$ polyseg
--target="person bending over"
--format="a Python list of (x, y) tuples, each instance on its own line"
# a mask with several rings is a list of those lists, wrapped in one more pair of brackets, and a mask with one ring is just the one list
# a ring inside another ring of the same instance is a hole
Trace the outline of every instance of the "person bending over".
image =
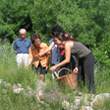
[(48, 70), (49, 56), (50, 52), (49, 52), (45, 54), (41, 56), (43, 57), (39, 57), (39, 54), (43, 52), (43, 50), (44, 52), (46, 48), (48, 48), (47, 44), (46, 44), (42, 42), (41, 43), (41, 39), (40, 35), (36, 34), (33, 34), (31, 37), (31, 41), (33, 45), (29, 48), (29, 57), (28, 62), (26, 68), (27, 69), (28, 69), (30, 64), (33, 63), (34, 66), (37, 74), (40, 73), (40, 80), (44, 80), (47, 69)]
[[(70, 36), (72, 35), (66, 34), (65, 33), (62, 27), (61, 27), (57, 25), (55, 26), (51, 29), (51, 32), (52, 38), (57, 34), (62, 32), (65, 36), (65, 37), (69, 37), (70, 39), (74, 37)], [(75, 68), (75, 61), (76, 63), (75, 59), (76, 60), (74, 56), (71, 56), (71, 58), (70, 62), (60, 67), (60, 69), (64, 67), (66, 67), (72, 70)], [(58, 45), (59, 53), (60, 53), (59, 62), (63, 61), (65, 58), (65, 51), (64, 46), (60, 45)], [(41, 56), (48, 52), (48, 51), (52, 50), (52, 49), (55, 45), (55, 44), (54, 40), (53, 40), (48, 48), (43, 52), (38, 55)], [(62, 76), (66, 74), (66, 72), (67, 71), (63, 70), (60, 72), (60, 76)]]
[(71, 39), (67, 37), (64, 37), (66, 36), (62, 33), (59, 34), (58, 34), (55, 36), (54, 37), (55, 44), (64, 46), (65, 50), (65, 59), (63, 61), (56, 65), (51, 67), (50, 70), (51, 72), (55, 70), (57, 68), (70, 62), (71, 55), (75, 55), (78, 59), (79, 63), (76, 62), (76, 66), (74, 70), (72, 71), (75, 73), (79, 72), (78, 77), (79, 82), (81, 79), (84, 83), (85, 85), (85, 78), (88, 85), (88, 89), (90, 93), (92, 88), (92, 90), (93, 94), (96, 90), (95, 91), (94, 75), (94, 69), (95, 59), (90, 49), (89, 49), (81, 43), (76, 39), (73, 38)]

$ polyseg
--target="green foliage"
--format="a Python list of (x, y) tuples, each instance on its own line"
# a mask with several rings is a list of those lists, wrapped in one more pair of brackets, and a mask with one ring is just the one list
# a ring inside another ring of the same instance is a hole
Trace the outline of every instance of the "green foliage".
[[(87, 11), (84, 9), (79, 8), (76, 2), (66, 1), (61, 2), (63, 1), (61, 0), (57, 1), (57, 0), (53, 2), (52, 0), (42, 1), (43, 0), (38, 0), (34, 2), (35, 5), (33, 9), (32, 8), (31, 16), (33, 23), (33, 29), (37, 30), (38, 34), (40, 32), (49, 36), (50, 35), (50, 31), (52, 27), (56, 24), (57, 24), (63, 27), (66, 32), (71, 34), (75, 37), (76, 37), (86, 45), (92, 45), (94, 44), (96, 40), (95, 39), (95, 33), (96, 31), (99, 27), (90, 19), (88, 11)], [(36, 10), (40, 10), (38, 11), (36, 13)], [(91, 41), (89, 40), (90, 38), (91, 40)]]
[(38, 104), (36, 102), (34, 97), (28, 98), (30, 97), (24, 97), (24, 95), (26, 94), (22, 93), (19, 95), (14, 94), (11, 88), (9, 88), (7, 89), (7, 93), (4, 95), (2, 91), (3, 88), (4, 87), (0, 86), (0, 96), (2, 100), (0, 100), (1, 105), (0, 103), (0, 109), (3, 110), (16, 110), (14, 109), (19, 110), (21, 109), (22, 110), (28, 109), (26, 110), (31, 110), (38, 109)]
[(109, 60), (110, 56), (110, 46), (109, 48), (110, 42), (110, 35), (108, 38), (104, 38), (101, 40), (103, 41), (97, 44), (100, 46), (96, 47), (96, 44), (92, 50), (92, 52), (93, 52), (96, 59), (96, 62), (99, 63), (103, 64), (108, 67), (110, 67), (110, 58)]
[(109, 81), (110, 73), (109, 75), (110, 71), (109, 68), (103, 65), (104, 64), (97, 63), (95, 66), (95, 78), (96, 90), (98, 94), (101, 93), (105, 93), (109, 92), (109, 89), (106, 87), (110, 86), (110, 79)]
[(49, 44), (48, 42), (51, 37), (51, 28), (56, 25), (60, 25), (65, 31), (67, 33), (71, 34), (85, 45), (90, 48), (95, 56), (97, 62), (103, 63), (109, 67), (110, 65), (110, 59), (109, 61), (110, 55), (110, 51), (109, 47), (110, 41), (109, 35), (110, 37), (110, 11), (109, 13), (110, 8), (110, 4), (109, 0), (69, 0), (67, 1), (61, 0), (13, 0), (1, 0), (0, 3), (0, 32), (0, 38), (5, 39), (7, 37), (12, 44), (13, 40), (19, 37), (19, 29), (23, 27), (27, 29), (27, 37), (30, 38), (30, 37), (33, 33), (37, 33), (41, 35), (42, 42)]
[[(24, 67), (18, 69), (16, 64), (14, 52), (12, 46), (6, 39), (3, 43), (3, 41), (0, 41), (0, 60), (1, 58), (0, 65), (0, 79), (7, 83), (10, 83), (11, 85), (20, 83), (25, 90), (28, 86), (34, 89), (35, 91), (35, 84), (36, 80), (34, 72), (29, 68), (29, 70), (25, 70)], [(26, 92), (22, 92), (19, 94), (14, 94), (12, 89), (12, 85), (11, 87), (6, 87), (5, 90), (6, 90), (4, 94), (4, 84), (2, 83), (0, 83), (0, 96), (2, 100), (0, 100), (0, 109), (3, 110), (25, 110), (25, 109), (30, 110), (36, 110), (40, 109), (42, 110), (46, 110), (50, 109), (55, 110), (55, 109), (60, 110), (62, 109), (61, 105), (62, 101), (62, 99), (58, 98), (60, 99), (56, 102), (53, 101), (53, 102), (49, 100), (51, 102), (47, 104), (50, 106), (41, 105), (36, 99), (36, 97), (30, 95), (26, 95)], [(67, 96), (66, 99), (68, 102), (74, 104), (75, 94), (79, 91), (81, 91), (85, 94), (87, 94), (87, 87), (85, 86), (81, 89), (82, 88), (77, 88), (74, 90), (69, 89), (66, 87), (59, 87), (57, 81), (58, 80), (52, 80), (51, 73), (49, 72), (46, 74), (45, 81), (47, 85), (44, 93), (47, 94), (53, 92), (58, 93), (56, 94)], [(96, 94), (98, 94), (108, 92), (109, 94), (110, 90), (110, 79), (109, 81), (110, 72), (109, 68), (103, 64), (99, 64), (101, 63), (99, 61), (95, 66), (95, 78), (96, 90)], [(110, 107), (110, 100), (108, 100), (104, 102), (104, 105), (94, 107), (95, 110), (99, 109), (103, 109), (103, 108), (108, 110)], [(85, 103), (83, 102), (82, 101), (80, 106), (81, 106)]]
[(5, 79), (5, 81), (12, 84), (16, 84), (20, 83), (26, 88), (27, 86), (25, 87), (24, 85), (28, 85), (34, 88), (35, 84), (35, 81), (37, 80), (33, 80), (35, 76), (34, 72), (33, 72), (30, 70), (26, 71), (24, 67), (18, 69), (16, 63), (16, 57), (14, 53), (13, 46), (11, 45), (6, 41), (5, 40), (3, 44), (3, 42), (1, 43), (0, 52), (1, 50), (0, 59), (1, 59), (0, 64), (0, 74), (1, 78), (0, 76), (1, 79)]
[(17, 0), (10, 0), (12, 1), (5, 0), (1, 0), (0, 10), (0, 35), (2, 39), (7, 38), (8, 38), (12, 43), (13, 39), (17, 38), (18, 32), (19, 34), (19, 29), (22, 28), (26, 28), (28, 32), (29, 30), (30, 32), (32, 31), (31, 27), (32, 25), (29, 15), (30, 11), (29, 13), (30, 7), (33, 3), (32, 1), (26, 0), (26, 2), (21, 1)]
[(105, 101), (103, 100), (100, 101), (100, 100), (96, 103), (94, 105), (93, 109), (96, 110), (100, 108), (100, 110), (105, 110), (103, 109), (109, 110), (110, 106), (109, 102), (110, 104), (110, 99), (108, 97)]

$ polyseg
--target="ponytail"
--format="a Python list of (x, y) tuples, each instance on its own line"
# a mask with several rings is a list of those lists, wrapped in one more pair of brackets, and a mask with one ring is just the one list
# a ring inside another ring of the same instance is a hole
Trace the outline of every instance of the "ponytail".
[(57, 34), (53, 37), (55, 37), (62, 41), (68, 41), (69, 40), (79, 42), (77, 39), (73, 38), (73, 36), (68, 34), (58, 33), (60, 34)]

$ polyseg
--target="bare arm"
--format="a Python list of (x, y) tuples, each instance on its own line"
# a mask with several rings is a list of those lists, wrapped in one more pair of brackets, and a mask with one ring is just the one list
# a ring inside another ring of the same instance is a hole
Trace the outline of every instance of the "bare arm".
[(33, 58), (29, 58), (28, 61), (26, 68), (27, 69), (28, 69), (33, 60)]
[(14, 52), (17, 56), (17, 50), (14, 50)]
[(56, 65), (56, 68), (66, 64), (70, 62), (71, 50), (71, 45), (68, 43), (66, 43), (65, 46), (65, 59), (63, 61)]
[(73, 44), (68, 42), (65, 44), (65, 59), (61, 62), (56, 65), (51, 67), (50, 70), (51, 71), (52, 71), (61, 66), (70, 62), (71, 50), (71, 48)]
[(42, 56), (48, 52), (54, 47), (55, 43), (53, 41), (47, 49), (44, 49), (46, 50), (38, 55), (41, 56)]
[(75, 56), (76, 60), (76, 65), (74, 70), (72, 71), (77, 74), (78, 74), (78, 57)]
[(47, 61), (46, 72), (48, 70), (49, 60), (49, 55), (47, 55)]

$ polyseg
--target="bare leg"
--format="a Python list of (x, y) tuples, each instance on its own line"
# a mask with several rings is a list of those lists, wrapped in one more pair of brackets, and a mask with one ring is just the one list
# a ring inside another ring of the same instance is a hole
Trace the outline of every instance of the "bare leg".
[(41, 74), (40, 75), (40, 80), (42, 80), (43, 81), (45, 77), (45, 75)]

